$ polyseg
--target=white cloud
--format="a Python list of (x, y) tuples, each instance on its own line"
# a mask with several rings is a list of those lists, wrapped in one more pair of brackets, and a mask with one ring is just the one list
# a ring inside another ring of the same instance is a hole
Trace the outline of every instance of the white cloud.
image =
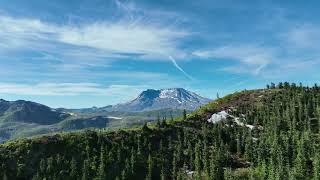
[(28, 84), (24, 84), (4, 83), (0, 83), (0, 94), (19, 95), (26, 95), (49, 96), (71, 96), (85, 94), (93, 95), (110, 96), (119, 96), (123, 95), (128, 96), (128, 94), (135, 95), (146, 87), (142, 86), (118, 85), (103, 86), (99, 84), (91, 83), (50, 83)]
[(28, 48), (30, 47), (25, 45), (28, 45), (33, 44), (34, 41), (39, 41), (50, 40), (50, 36), (54, 34), (57, 29), (56, 28), (56, 27), (45, 24), (38, 20), (34, 19), (16, 19), (11, 17), (5, 16), (0, 16), (0, 43), (2, 47), (5, 47), (9, 49), (22, 48)]
[(304, 24), (305, 25), (298, 26), (290, 29), (287, 33), (283, 35), (289, 46), (294, 46), (297, 48), (304, 48), (319, 49), (320, 37), (320, 28), (316, 26)]
[(67, 28), (59, 33), (59, 41), (80, 46), (86, 46), (109, 51), (116, 53), (125, 53), (148, 54), (169, 54), (174, 53), (177, 51), (175, 46), (176, 44), (175, 40), (182, 37), (186, 35), (186, 33), (175, 30), (159, 27), (159, 28), (150, 26), (142, 25), (137, 24), (133, 26), (123, 23), (116, 24), (104, 23), (96, 23), (88, 26), (84, 26), (79, 28)]
[(169, 75), (167, 74), (152, 72), (134, 71), (116, 71), (118, 72), (104, 73), (100, 75), (104, 76), (103, 75), (107, 77), (122, 78), (129, 79), (146, 80), (155, 80), (153, 79), (161, 80), (165, 80), (169, 78)]
[(244, 73), (244, 72), (248, 73), (248, 72), (256, 75), (260, 73), (262, 69), (268, 65), (268, 64), (273, 63), (275, 59), (276, 53), (273, 49), (263, 47), (248, 45), (236, 46), (232, 45), (230, 46), (225, 46), (217, 48), (210, 50), (200, 50), (193, 52), (193, 56), (194, 55), (201, 58), (225, 59), (224, 60), (238, 61), (242, 64), (239, 66), (233, 66), (224, 68), (224, 70), (239, 73), (239, 72)]
[[(258, 75), (262, 77), (281, 77), (285, 76), (288, 78), (290, 74), (304, 73), (313, 74), (314, 70), (319, 63), (320, 56), (319, 52), (320, 48), (320, 28), (317, 24), (303, 23), (298, 23), (300, 25), (284, 23), (286, 25), (285, 30), (281, 30), (274, 32), (268, 41), (273, 43), (263, 43), (259, 42), (251, 44), (244, 42), (236, 44), (232, 42), (225, 46), (212, 48), (204, 50), (199, 50), (192, 53), (195, 56), (200, 58), (230, 61), (232, 65), (226, 65), (221, 69), (224, 71), (233, 73)], [(265, 44), (262, 46), (258, 44)]]
[(55, 48), (54, 43), (60, 43), (63, 49), (63, 44), (70, 45), (77, 47), (86, 47), (103, 51), (100, 53), (106, 56), (120, 53), (126, 53), (152, 55), (180, 54), (181, 53), (178, 47), (178, 40), (188, 35), (188, 32), (169, 26), (139, 22), (122, 21), (114, 22), (97, 22), (89, 24), (85, 24), (78, 26), (62, 25), (58, 25), (41, 21), (36, 19), (30, 19), (16, 18), (5, 16), (0, 16), (0, 45), (9, 49), (26, 48), (31, 48), (50, 51), (50, 48)]
[(42, 95), (46, 96), (57, 95), (75, 95), (83, 93), (87, 93), (100, 94), (104, 93), (103, 89), (97, 84), (85, 83), (63, 83), (59, 84), (53, 83), (31, 84), (19, 84), (5, 83), (1, 83), (0, 86), (0, 94), (5, 94), (26, 95)]

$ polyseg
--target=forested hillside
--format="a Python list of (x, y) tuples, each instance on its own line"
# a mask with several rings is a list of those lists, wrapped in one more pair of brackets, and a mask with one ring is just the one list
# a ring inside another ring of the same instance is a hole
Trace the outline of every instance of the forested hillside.
[(141, 128), (115, 131), (88, 131), (77, 133), (68, 133), (45, 137), (8, 142), (0, 146), (0, 178), (13, 180), (18, 179), (101, 179), (191, 179), (320, 179), (320, 151), (319, 147), (320, 117), (320, 88), (316, 85), (310, 88), (300, 85), (285, 83), (281, 83), (277, 85), (271, 84), (264, 89), (244, 91), (221, 98), (180, 119), (159, 121), (153, 125), (145, 125)]

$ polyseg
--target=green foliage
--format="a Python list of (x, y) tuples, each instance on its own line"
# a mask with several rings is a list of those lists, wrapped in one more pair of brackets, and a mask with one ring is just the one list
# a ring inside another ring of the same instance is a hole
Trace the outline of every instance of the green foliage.
[[(0, 109), (0, 141), (19, 138), (39, 136), (40, 135), (47, 135), (59, 132), (68, 132), (86, 129), (102, 129), (106, 128), (112, 130), (122, 128), (130, 128), (142, 125), (147, 122), (154, 122), (157, 118), (162, 119), (168, 117), (172, 118), (181, 117), (183, 113), (183, 110), (177, 109), (165, 109), (140, 112), (96, 112), (88, 113), (90, 112), (83, 113), (79, 112), (71, 113), (65, 113), (58, 111), (51, 111), (51, 109), (45, 106), (40, 106), (39, 109), (36, 109), (29, 115), (26, 108), (10, 108), (2, 114)], [(122, 119), (105, 118), (110, 116), (121, 117)], [(31, 103), (30, 108), (35, 108), (31, 106), (34, 103)], [(28, 121), (22, 121), (26, 119)]]
[[(319, 153), (320, 131), (320, 90), (318, 86), (309, 88), (287, 83), (271, 84), (265, 89), (240, 92), (220, 98), (192, 114), (180, 119), (172, 120), (160, 119), (156, 125), (146, 124), (138, 129), (126, 129), (115, 131), (89, 131), (73, 133), (66, 133), (29, 139), (13, 141), (0, 145), (0, 178), (5, 179), (74, 179), (189, 179), (255, 179), (261, 180), (270, 179), (319, 179), (320, 174), (320, 157)], [(212, 114), (224, 110), (233, 116), (216, 124), (208, 123), (207, 120)], [(234, 122), (236, 117), (242, 124)]]

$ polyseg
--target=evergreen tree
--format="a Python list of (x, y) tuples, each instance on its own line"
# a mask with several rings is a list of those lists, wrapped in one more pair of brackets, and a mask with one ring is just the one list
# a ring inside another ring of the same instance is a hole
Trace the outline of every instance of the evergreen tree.
[(151, 180), (152, 178), (153, 167), (153, 163), (151, 154), (149, 154), (148, 159), (147, 166), (148, 164), (148, 169), (147, 173), (146, 180)]
[(304, 177), (306, 170), (306, 162), (305, 158), (303, 154), (303, 149), (301, 142), (300, 143), (300, 144), (298, 148), (298, 152), (297, 156), (294, 161), (294, 177), (298, 179), (304, 179)]
[(131, 151), (130, 166), (131, 164), (130, 168), (131, 166), (131, 174), (134, 175), (135, 173), (136, 159), (136, 154), (133, 148), (132, 147)]
[(176, 155), (174, 152), (173, 156), (172, 167), (172, 179), (176, 179), (177, 175), (177, 166)]
[[(38, 172), (32, 177), (32, 180), (41, 180), (40, 175)], [(6, 178), (4, 177), (3, 177), (3, 180), (7, 180), (7, 176)]]
[(105, 152), (103, 144), (101, 147), (100, 154), (100, 162), (98, 170), (98, 174), (97, 178), (100, 180), (103, 180), (107, 178), (105, 163), (106, 159), (105, 161)]
[(222, 166), (221, 159), (221, 155), (219, 151), (215, 151), (217, 152), (212, 153), (211, 158), (210, 168), (211, 174), (211, 179), (216, 180), (223, 179), (224, 176)]
[(89, 180), (90, 179), (89, 168), (89, 160), (84, 160), (82, 171), (82, 176), (81, 180)]
[(46, 161), (43, 159), (41, 159), (40, 162), (40, 173), (42, 177), (45, 177), (46, 173), (47, 166), (46, 165)]
[(183, 120), (186, 120), (187, 118), (187, 113), (185, 109), (183, 111)]
[(196, 179), (199, 180), (201, 179), (201, 159), (200, 155), (201, 157), (200, 147), (200, 143), (198, 142), (195, 147), (195, 167)]
[(232, 170), (229, 168), (228, 167), (225, 171), (224, 176), (224, 180), (233, 180), (234, 178), (232, 176)]
[(70, 165), (71, 169), (70, 175), (71, 179), (78, 179), (78, 178), (77, 163), (75, 159), (76, 158), (72, 158)]
[(161, 180), (166, 180), (166, 174), (165, 169), (162, 165), (160, 177)]
[(125, 180), (127, 179), (127, 176), (126, 169), (123, 169), (121, 175), (122, 178), (120, 179)]
[(3, 172), (3, 180), (8, 180), (7, 173), (5, 172)]
[(313, 160), (313, 179), (315, 180), (319, 180), (320, 178), (320, 156), (318, 152), (317, 152), (314, 157)]

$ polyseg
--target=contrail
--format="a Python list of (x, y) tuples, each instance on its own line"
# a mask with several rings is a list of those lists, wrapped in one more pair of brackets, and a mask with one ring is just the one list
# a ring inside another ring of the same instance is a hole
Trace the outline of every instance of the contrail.
[(125, 11), (126, 15), (128, 15), (131, 21), (135, 20), (134, 19), (134, 17), (131, 11), (133, 10), (131, 9), (130, 8), (130, 7), (126, 5), (119, 0), (114, 0), (114, 1), (118, 8), (124, 11)]
[(194, 78), (184, 71), (177, 63), (175, 59), (171, 56), (169, 56), (169, 58), (177, 69), (182, 72), (185, 76), (191, 80), (195, 79)]

